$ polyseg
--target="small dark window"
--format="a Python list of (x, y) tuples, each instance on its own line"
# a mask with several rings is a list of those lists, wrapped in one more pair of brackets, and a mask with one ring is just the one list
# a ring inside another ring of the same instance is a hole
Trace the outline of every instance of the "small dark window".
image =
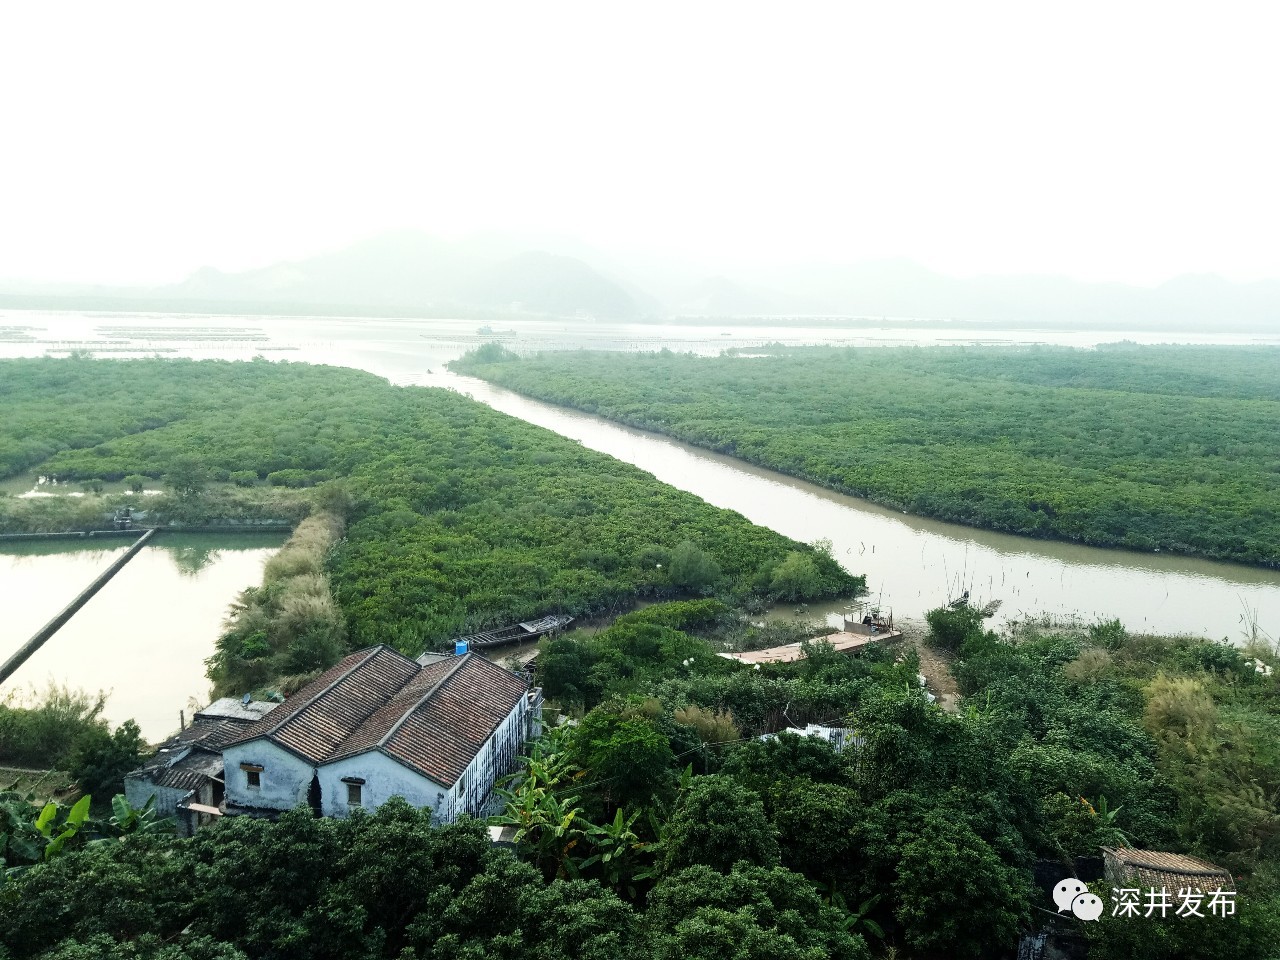
[(349, 806), (362, 806), (362, 785), (355, 783), (347, 783), (347, 801)]
[(261, 784), (260, 780), (261, 774), (259, 770), (246, 770), (247, 783), (247, 787), (253, 789), (260, 788)]

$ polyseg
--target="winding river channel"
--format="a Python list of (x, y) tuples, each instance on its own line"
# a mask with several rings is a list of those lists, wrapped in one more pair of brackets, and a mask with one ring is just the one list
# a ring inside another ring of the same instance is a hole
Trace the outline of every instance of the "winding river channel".
[[(852, 572), (866, 574), (871, 595), (899, 616), (917, 617), (968, 587), (978, 603), (1001, 600), (996, 623), (1042, 615), (1090, 622), (1117, 617), (1132, 631), (1189, 633), (1241, 642), (1254, 628), (1271, 637), (1280, 636), (1280, 572), (1167, 555), (1101, 549), (1011, 536), (909, 516), (667, 438), (617, 425), (595, 416), (552, 406), (446, 370), (443, 365), (480, 341), (476, 322), (149, 315), (70, 315), (9, 311), (0, 314), (0, 325), (27, 326), (30, 340), (0, 344), (0, 356), (38, 355), (81, 347), (105, 356), (162, 355), (246, 359), (255, 355), (363, 368), (407, 387), (437, 387), (459, 391), (502, 412), (532, 422), (648, 471), (661, 480), (800, 541), (831, 540), (835, 556)], [(846, 344), (1053, 342), (1082, 346), (1123, 339), (1151, 342), (1274, 342), (1274, 338), (1037, 331), (989, 331), (971, 335), (948, 328), (838, 329), (560, 325), (503, 322), (502, 342), (518, 350), (575, 348), (682, 349), (703, 353), (773, 341)], [(87, 687), (113, 686), (122, 707), (130, 689), (147, 682), (157, 660), (174, 654), (191, 662), (187, 674), (199, 675), (227, 603), (259, 570), (265, 553), (237, 563), (234, 580), (209, 591), (219, 601), (197, 615), (212, 627), (206, 632), (189, 629), (193, 617), (182, 615), (180, 628), (165, 630), (166, 615), (143, 600), (109, 611), (92, 607), (110, 596), (113, 584), (67, 627), (91, 630), (95, 640), (69, 645), (61, 635), (49, 644), (49, 658), (90, 660), (96, 647), (125, 650), (134, 670), (117, 679), (107, 675), (105, 661), (95, 661)], [(43, 602), (36, 611), (8, 566), (0, 572), (7, 604), (36, 626), (57, 611)], [(138, 557), (121, 576), (152, 577)], [(149, 619), (161, 625), (142, 642), (139, 625)], [(169, 692), (166, 711), (176, 715), (183, 697)], [(143, 730), (174, 726), (157, 715)], [(78, 570), (67, 574), (69, 585), (88, 578)], [(177, 640), (185, 652), (160, 651)], [(148, 589), (148, 597), (164, 595), (168, 587)]]
[[(430, 340), (401, 329), (386, 329), (375, 340), (362, 328), (357, 336), (318, 352), (317, 361), (361, 367), (405, 386), (434, 386), (461, 392), (500, 411), (551, 430), (648, 471), (661, 480), (800, 541), (831, 540), (834, 554), (850, 572), (866, 574), (871, 595), (900, 616), (917, 617), (967, 588), (979, 604), (1002, 601), (993, 623), (1044, 616), (1090, 622), (1117, 617), (1134, 632), (1189, 633), (1241, 642), (1255, 629), (1272, 639), (1280, 635), (1280, 571), (1167, 555), (1105, 549), (1008, 535), (908, 515), (653, 433), (621, 426), (597, 416), (540, 402), (479, 380), (450, 373), (443, 365), (468, 348), (434, 332)], [(897, 344), (907, 338), (902, 330), (807, 331), (808, 340), (792, 331), (725, 328), (734, 337), (778, 337), (787, 332), (806, 342), (856, 342), (860, 345)], [(1002, 331), (986, 334), (982, 342), (1047, 341), (1088, 347), (1102, 340), (1162, 340), (1150, 334), (1098, 334)], [(650, 340), (650, 346), (715, 353), (724, 347), (709, 335), (694, 342), (688, 329)], [(962, 342), (954, 330), (908, 330), (912, 342)], [(620, 331), (614, 339), (633, 349)], [(565, 348), (552, 340), (548, 348)]]

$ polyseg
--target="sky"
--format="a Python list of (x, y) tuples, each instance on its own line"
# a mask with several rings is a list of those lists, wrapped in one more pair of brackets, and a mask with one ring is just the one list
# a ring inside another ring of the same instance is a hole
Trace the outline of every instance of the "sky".
[(1273, 99), (1280, 88), (1280, 58), (1273, 55), (1280, 5), (1269, 3), (720, 3), (224, 3), (6, 4), (0, 15), (0, 278), (125, 283), (175, 282), (203, 264), (236, 271), (330, 250), (387, 230), (413, 228), (449, 237), (487, 230), (564, 235), (614, 250), (737, 264), (908, 258), (955, 275), (1035, 273), (1152, 285), (1186, 272), (1214, 272), (1239, 281), (1280, 276), (1280, 131)]

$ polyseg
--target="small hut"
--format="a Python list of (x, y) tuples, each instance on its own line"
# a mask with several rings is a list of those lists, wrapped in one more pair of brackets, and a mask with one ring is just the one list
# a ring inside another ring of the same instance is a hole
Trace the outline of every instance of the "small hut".
[(1235, 891), (1235, 881), (1228, 871), (1206, 861), (1189, 855), (1155, 851), (1103, 847), (1104, 871), (1106, 877), (1114, 886), (1147, 889), (1162, 888), (1172, 895), (1183, 889), (1198, 889), (1202, 894), (1214, 890)]

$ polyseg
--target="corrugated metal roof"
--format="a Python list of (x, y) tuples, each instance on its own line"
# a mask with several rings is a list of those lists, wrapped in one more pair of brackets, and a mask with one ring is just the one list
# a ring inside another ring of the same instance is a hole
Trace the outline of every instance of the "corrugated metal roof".
[(454, 784), (492, 733), (526, 695), (528, 683), (506, 669), (472, 653), (421, 666), (388, 647), (380, 646), (353, 653), (292, 697), (269, 716), (245, 729), (236, 744), (266, 738), (319, 765), (376, 749), (446, 786)]
[(277, 704), (269, 701), (250, 701), (247, 705), (235, 697), (225, 697), (215, 701), (194, 714), (194, 720), (215, 719), (231, 719), (246, 722), (256, 721), (276, 708)]

